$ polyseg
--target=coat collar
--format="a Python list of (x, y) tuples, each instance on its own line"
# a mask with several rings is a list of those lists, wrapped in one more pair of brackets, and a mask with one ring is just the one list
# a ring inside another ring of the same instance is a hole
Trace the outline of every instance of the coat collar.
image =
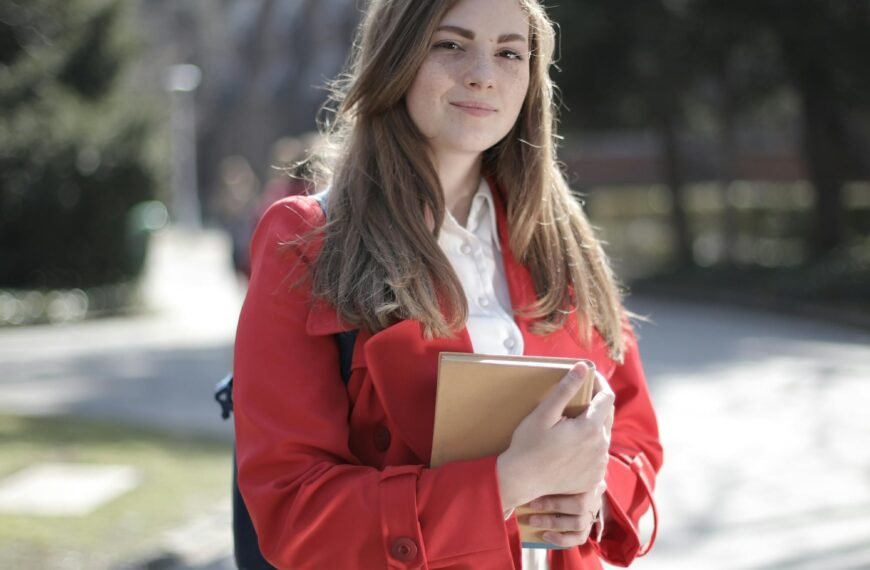
[(481, 226), (486, 228), (491, 236), (493, 246), (497, 252), (501, 252), (501, 244), (498, 239), (498, 235), (494, 199), (490, 184), (486, 178), (482, 177), (477, 191), (473, 197), (466, 226), (462, 226), (452, 215), (449, 211), (445, 211), (444, 221), (440, 229), (438, 243), (444, 248), (442, 240), (446, 235), (457, 235), (466, 232), (477, 235), (479, 239), (482, 233)]

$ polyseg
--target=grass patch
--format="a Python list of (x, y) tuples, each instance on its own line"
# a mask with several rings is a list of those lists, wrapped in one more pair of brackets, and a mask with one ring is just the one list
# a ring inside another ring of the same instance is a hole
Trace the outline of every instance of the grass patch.
[(227, 442), (194, 438), (181, 438), (143, 429), (74, 419), (21, 417), (0, 415), (0, 477), (5, 477), (34, 463), (47, 461), (89, 464), (119, 464), (134, 466), (142, 474), (142, 484), (138, 488), (111, 501), (85, 517), (41, 517), (0, 515), (0, 568), (89, 569), (109, 568), (142, 556), (161, 541), (164, 532), (213, 507), (228, 496), (231, 479), (231, 447)]

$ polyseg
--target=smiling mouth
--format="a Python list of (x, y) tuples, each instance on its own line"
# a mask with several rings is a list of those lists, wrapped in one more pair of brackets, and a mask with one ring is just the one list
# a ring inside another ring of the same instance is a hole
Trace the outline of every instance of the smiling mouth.
[(453, 102), (451, 105), (466, 113), (476, 116), (488, 116), (497, 112), (497, 110), (491, 106), (480, 103), (470, 102)]

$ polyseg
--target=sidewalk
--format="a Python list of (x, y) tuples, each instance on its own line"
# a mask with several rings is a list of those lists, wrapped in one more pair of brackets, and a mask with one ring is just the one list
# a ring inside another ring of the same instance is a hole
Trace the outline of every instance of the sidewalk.
[(840, 326), (730, 307), (639, 299), (632, 308), (653, 318), (659, 324), (640, 328), (642, 351), (659, 416), (666, 461), (656, 489), (662, 523), (657, 547), (634, 567), (641, 570), (716, 569), (838, 570), (870, 568), (870, 486), (866, 475), (870, 470), (870, 421), (866, 410), (870, 397), (870, 334)]
[(214, 384), (231, 369), (234, 330), (245, 288), (236, 278), (228, 260), (228, 239), (216, 232), (189, 234), (174, 229), (157, 233), (150, 250), (143, 286), (146, 313), (129, 317), (113, 317), (55, 326), (38, 326), (0, 329), (0, 411), (34, 415), (65, 414), (158, 426), (163, 430), (231, 437), (230, 422), (221, 422), (217, 404), (211, 398)]

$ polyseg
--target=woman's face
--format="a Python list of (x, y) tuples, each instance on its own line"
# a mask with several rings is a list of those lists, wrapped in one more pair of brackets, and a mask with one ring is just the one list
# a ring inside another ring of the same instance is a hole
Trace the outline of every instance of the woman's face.
[(411, 118), (437, 155), (445, 153), (480, 153), (498, 143), (514, 126), (527, 94), (529, 83), (529, 19), (517, 0), (460, 0), (445, 16), (431, 40), (429, 53), (406, 96), (406, 104)]

